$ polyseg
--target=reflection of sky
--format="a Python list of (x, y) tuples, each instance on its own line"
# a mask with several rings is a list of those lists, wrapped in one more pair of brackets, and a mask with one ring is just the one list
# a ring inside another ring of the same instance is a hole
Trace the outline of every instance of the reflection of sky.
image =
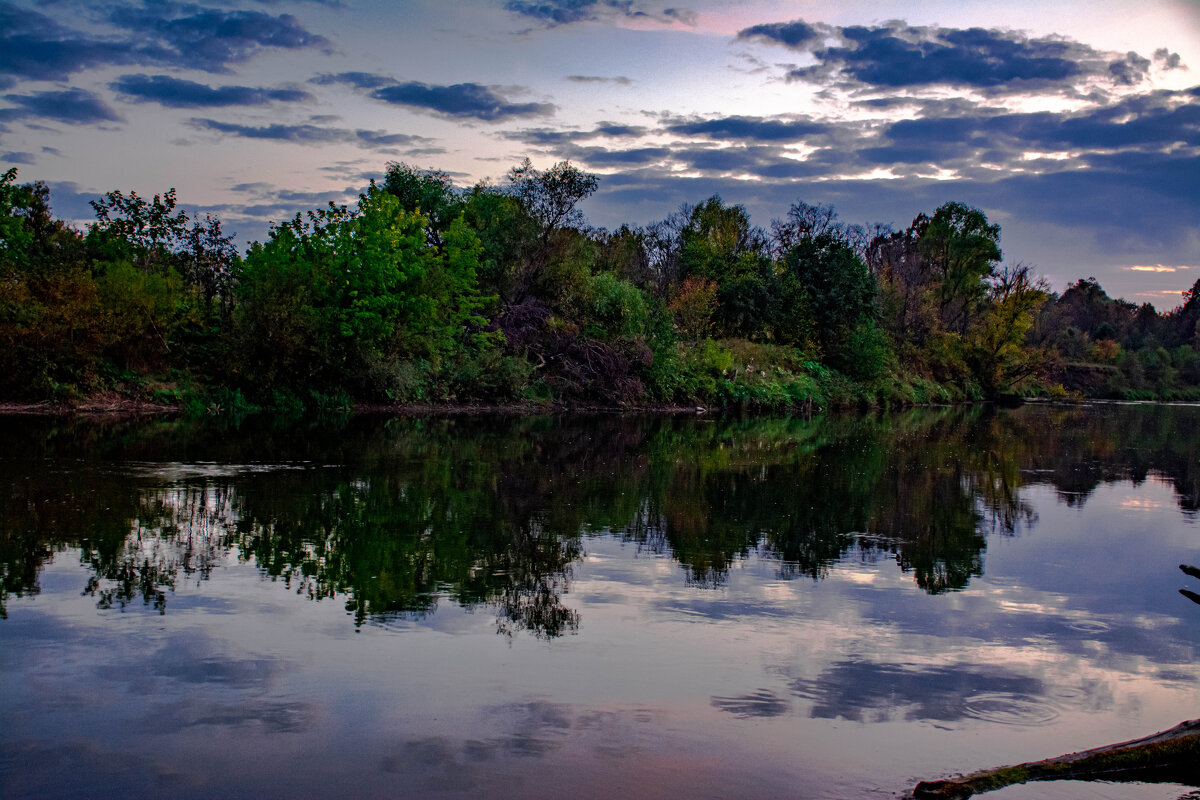
[(822, 581), (780, 579), (779, 563), (752, 551), (717, 588), (697, 588), (675, 560), (598, 533), (589, 537), (564, 602), (583, 617), (579, 634), (553, 641), (495, 636), (494, 612), (441, 602), (434, 614), (355, 630), (339, 599), (311, 603), (231, 558), (219, 564), (211, 581), (181, 580), (163, 616), (138, 604), (102, 613), (79, 591), (87, 576), (68, 552), (45, 569), (38, 597), (10, 600), (10, 619), (0, 624), (0, 747), (5, 794), (80, 791), (85, 778), (93, 796), (139, 793), (193, 797), (252, 792), (465, 797), (544, 796), (552, 791), (578, 796), (851, 796), (902, 788), (918, 777), (1050, 755), (1164, 729), (1196, 713), (1200, 609), (1175, 593), (1190, 580), (1175, 565), (1200, 561), (1197, 527), (1182, 521), (1167, 485), (1103, 484), (1083, 506), (1067, 507), (1048, 486), (1025, 490), (1038, 520), (1017, 537), (988, 536), (983, 574), (962, 591), (929, 596), (890, 558), (851, 551)]

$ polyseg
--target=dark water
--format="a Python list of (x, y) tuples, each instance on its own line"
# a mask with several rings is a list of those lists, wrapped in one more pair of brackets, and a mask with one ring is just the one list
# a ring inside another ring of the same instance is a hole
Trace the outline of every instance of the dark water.
[[(369, 420), (303, 430), (225, 430), (171, 421), (0, 421), (0, 797), (366, 797), (413, 798), (622, 797), (893, 797), (919, 780), (1139, 737), (1200, 715), (1200, 608), (1177, 591), (1200, 588), (1177, 564), (1200, 564), (1200, 407), (1114, 406), (935, 409), (869, 417), (736, 420), (632, 418)], [(1183, 786), (1065, 784), (1006, 790), (995, 797), (1178, 797)]]

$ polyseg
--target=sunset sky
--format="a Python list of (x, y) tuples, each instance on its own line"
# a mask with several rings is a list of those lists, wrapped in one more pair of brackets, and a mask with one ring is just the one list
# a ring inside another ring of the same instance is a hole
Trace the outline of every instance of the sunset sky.
[(369, 0), (149, 3), (44, 1), (0, 3), (0, 169), (17, 166), (20, 181), (46, 180), (57, 214), (83, 223), (92, 215), (86, 201), (114, 188), (148, 195), (176, 186), (183, 207), (219, 216), (243, 240), (264, 238), (270, 223), (329, 202), (349, 202), (393, 160), (444, 170), (463, 186), (488, 178), (497, 183), (525, 155), (541, 168), (564, 159), (601, 176), (600, 190), (583, 205), (591, 225), (646, 224), (714, 194), (746, 206), (758, 226), (784, 215), (792, 202), (832, 203), (847, 221), (906, 224), (950, 199), (975, 205), (1001, 226), (1005, 261), (1033, 264), (1059, 290), (1080, 277), (1096, 276), (1111, 295), (1170, 309), (1200, 276), (1200, 4), (1190, 0), (1071, 0), (730, 3), (687, 0), (676, 6), (630, 0)]

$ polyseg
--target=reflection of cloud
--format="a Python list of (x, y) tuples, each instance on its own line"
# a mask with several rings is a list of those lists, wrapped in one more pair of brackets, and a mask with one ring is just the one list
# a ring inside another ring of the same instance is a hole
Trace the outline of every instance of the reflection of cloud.
[(813, 679), (801, 678), (792, 681), (791, 688), (795, 695), (813, 701), (811, 716), (815, 718), (843, 718), (858, 721), (884, 721), (892, 719), (954, 721), (969, 717), (980, 717), (984, 708), (994, 717), (1007, 716), (1014, 722), (1025, 720), (1045, 721), (1050, 705), (1037, 701), (1045, 695), (1042, 681), (1005, 668), (962, 664), (942, 667), (860, 661), (840, 661), (832, 664)]
[(494, 764), (513, 758), (543, 758), (558, 752), (567, 745), (579, 746), (591, 754), (613, 759), (623, 759), (635, 753), (643, 744), (654, 741), (662, 723), (660, 711), (646, 708), (599, 709), (533, 699), (526, 702), (509, 703), (480, 709), (480, 718), (488, 720), (492, 730), (478, 730), (468, 737), (436, 735), (402, 741), (391, 748), (381, 764), (384, 771), (404, 775), (410, 785), (441, 789), (451, 788), (486, 787), (493, 778)]
[(150, 712), (142, 723), (147, 732), (172, 733), (196, 726), (233, 727), (238, 728), (253, 724), (268, 733), (296, 733), (312, 730), (315, 717), (315, 707), (310, 703), (261, 700), (254, 697), (245, 697), (235, 703), (209, 703), (201, 700), (191, 701), (158, 708), (158, 713)]
[(760, 717), (773, 717), (782, 715), (788, 712), (790, 705), (787, 700), (779, 697), (769, 690), (762, 689), (745, 695), (730, 697), (719, 697), (715, 696), (711, 698), (711, 705), (719, 710), (731, 713), (741, 718)]

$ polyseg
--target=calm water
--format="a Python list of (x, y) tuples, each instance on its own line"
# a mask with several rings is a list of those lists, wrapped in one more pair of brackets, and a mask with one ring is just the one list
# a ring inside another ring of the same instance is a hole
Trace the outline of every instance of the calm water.
[[(920, 410), (877, 417), (733, 420), (637, 418), (354, 420), (344, 425), (297, 430), (220, 429), (162, 420), (114, 423), (0, 419), (0, 795), (7, 797), (356, 797), (421, 798), (661, 797), (818, 798), (894, 797), (921, 780), (1143, 736), (1200, 715), (1200, 608), (1176, 590), (1200, 588), (1177, 564), (1200, 564), (1200, 407), (1108, 406)], [(1181, 797), (1183, 786), (1059, 784), (1009, 789), (988, 797)]]

